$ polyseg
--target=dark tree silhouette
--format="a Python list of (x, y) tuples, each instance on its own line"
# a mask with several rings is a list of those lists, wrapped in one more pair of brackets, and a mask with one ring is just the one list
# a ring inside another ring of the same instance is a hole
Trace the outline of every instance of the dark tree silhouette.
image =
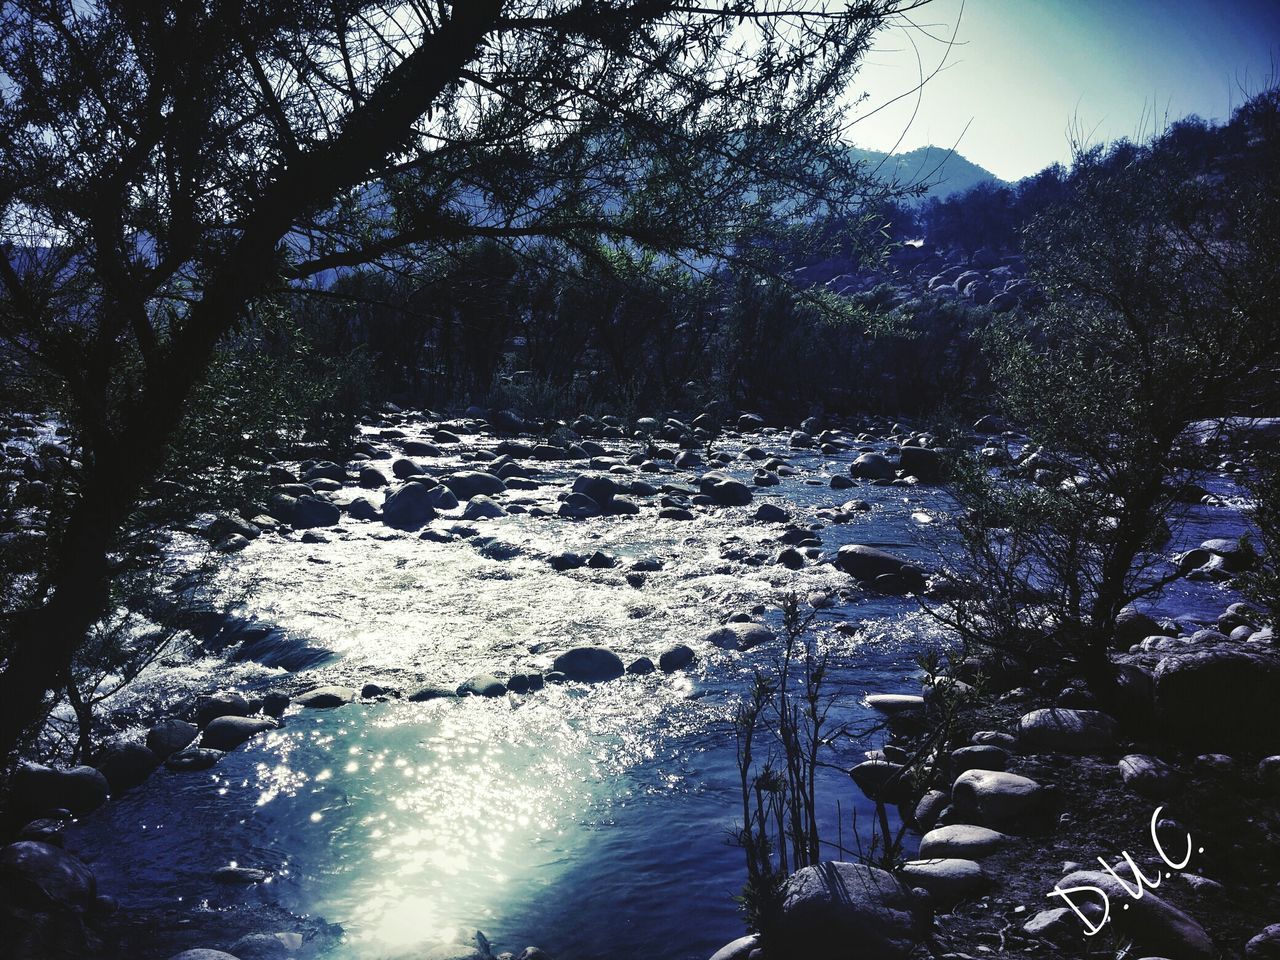
[(84, 637), (108, 606), (111, 553), (143, 490), (161, 467), (186, 405), (221, 339), (236, 329), (254, 302), (291, 282), (370, 261), (392, 265), (416, 244), (432, 248), (490, 238), (512, 245), (548, 239), (571, 246), (606, 241), (707, 264), (773, 250), (767, 238), (832, 215), (853, 218), (869, 184), (839, 143), (846, 90), (876, 28), (921, 4), (907, 0), (865, 0), (844, 4), (751, 0), (712, 4), (666, 0), (408, 0), (380, 4), (358, 0), (17, 0), (0, 8), (0, 336), (5, 350), (52, 377), (64, 395), (82, 465), (66, 522), (50, 534), (49, 558), (27, 608), (5, 626), (0, 692), (0, 756), (8, 757), (38, 723)]

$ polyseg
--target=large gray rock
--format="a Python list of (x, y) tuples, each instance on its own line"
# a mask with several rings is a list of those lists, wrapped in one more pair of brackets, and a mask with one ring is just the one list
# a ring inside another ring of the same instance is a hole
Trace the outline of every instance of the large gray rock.
[(30, 814), (41, 814), (51, 810), (64, 809), (76, 814), (86, 813), (103, 803), (110, 793), (110, 786), (105, 776), (97, 770), (87, 766), (65, 769), (54, 768), (24, 761), (15, 771), (10, 782), (12, 803), (17, 810)]
[(849, 473), (856, 478), (873, 480), (880, 479), (892, 479), (895, 475), (895, 470), (891, 462), (880, 453), (864, 453), (859, 456), (851, 463)]
[(484, 674), (479, 674), (470, 678), (458, 687), (457, 692), (459, 696), (501, 697), (506, 693), (507, 687), (505, 683), (492, 675)]
[(561, 673), (570, 680), (582, 682), (601, 682), (611, 680), (624, 675), (625, 666), (619, 657), (611, 651), (601, 647), (578, 647), (557, 656), (553, 663), (553, 671)]
[[(1092, 887), (1103, 891), (1111, 902), (1110, 919), (1117, 929), (1130, 937), (1142, 948), (1158, 952), (1172, 960), (1212, 960), (1218, 955), (1211, 941), (1199, 923), (1147, 890), (1137, 899), (1130, 896), (1116, 879), (1105, 871), (1074, 871), (1058, 883), (1058, 888), (1065, 891), (1077, 887)], [(1072, 897), (1077, 906), (1087, 903), (1101, 904), (1100, 897), (1095, 893), (1081, 893)], [(1126, 864), (1121, 864), (1115, 871), (1132, 886), (1134, 882)]]
[(196, 702), (195, 719), (198, 726), (202, 728), (218, 717), (227, 716), (247, 716), (251, 712), (251, 706), (244, 696), (235, 692), (222, 692), (212, 695), (199, 697)]
[(980, 860), (995, 852), (1010, 842), (1010, 836), (984, 827), (966, 824), (953, 824), (934, 829), (925, 834), (921, 841), (918, 854), (920, 859), (943, 858), (958, 858), (970, 860)]
[(979, 823), (985, 825), (997, 825), (1015, 820), (1033, 813), (1043, 804), (1045, 797), (1043, 787), (1035, 781), (1019, 775), (1000, 771), (971, 770), (959, 775), (952, 788), (952, 801), (958, 812), (965, 816), (973, 817)]
[(776, 929), (781, 955), (794, 958), (847, 956), (854, 948), (860, 955), (878, 960), (897, 960), (909, 957), (928, 932), (931, 920), (927, 905), (891, 874), (867, 865), (839, 862), (826, 862), (799, 870), (787, 880), (782, 913)]
[(849, 544), (839, 548), (835, 561), (837, 567), (858, 581), (873, 581), (881, 575), (910, 573), (913, 579), (918, 579), (923, 583), (923, 578), (919, 570), (906, 561), (878, 548), (857, 544)]
[(1122, 758), (1118, 765), (1125, 785), (1147, 799), (1162, 800), (1170, 798), (1179, 788), (1179, 778), (1173, 769), (1158, 759), (1147, 755), (1131, 754)]
[(464, 511), (462, 519), (468, 521), (483, 519), (492, 519), (505, 516), (506, 512), (498, 503), (488, 496), (482, 494), (472, 497)]
[(200, 948), (194, 948), (174, 955), (168, 960), (240, 960), (235, 956), (216, 949)]
[(753, 934), (736, 939), (720, 948), (709, 960), (748, 960), (752, 951), (756, 949), (759, 943), (758, 935)]
[(107, 780), (113, 797), (125, 791), (141, 784), (157, 769), (162, 759), (142, 743), (117, 741), (106, 745), (97, 763), (97, 768)]
[(925, 701), (923, 696), (906, 694), (875, 694), (866, 696), (864, 703), (869, 707), (887, 718), (911, 717), (916, 718), (925, 716)]
[(7, 904), (42, 913), (85, 913), (93, 907), (96, 895), (96, 881), (90, 869), (77, 858), (59, 847), (39, 841), (25, 840), (0, 848), (0, 895)]
[(945, 471), (946, 462), (940, 452), (930, 448), (905, 446), (901, 449), (900, 462), (901, 470), (925, 483), (935, 483), (942, 479)]
[(1245, 947), (1245, 960), (1280, 960), (1280, 922), (1264, 928), (1261, 932), (1249, 940)]
[(213, 721), (204, 730), (200, 744), (202, 748), (226, 751), (232, 750), (258, 734), (275, 728), (279, 725), (273, 719), (263, 718), (223, 716)]
[(147, 747), (162, 760), (193, 743), (199, 734), (199, 728), (194, 724), (174, 718), (168, 718), (158, 722), (147, 734), (146, 743)]
[(712, 498), (716, 504), (724, 506), (743, 506), (749, 504), (753, 498), (751, 490), (746, 484), (718, 472), (712, 472), (703, 476), (700, 481), (700, 489), (702, 493)]
[(460, 500), (468, 500), (477, 495), (491, 496), (503, 492), (506, 488), (505, 481), (491, 474), (477, 471), (460, 471), (442, 478), (441, 483), (446, 487)]
[(1101, 711), (1053, 707), (1034, 710), (1020, 718), (1018, 728), (1019, 745), (1025, 750), (1033, 751), (1040, 750), (1084, 754), (1104, 752), (1114, 747), (1116, 720)]
[(903, 864), (901, 875), (904, 881), (914, 887), (922, 887), (939, 902), (950, 903), (981, 891), (989, 884), (989, 879), (979, 864), (971, 860), (954, 858), (934, 858), (909, 861)]
[(703, 641), (724, 649), (747, 650), (776, 639), (774, 633), (767, 627), (761, 624), (736, 622), (727, 624), (712, 631), (703, 637)]
[(872, 801), (893, 804), (905, 802), (911, 797), (913, 783), (904, 765), (885, 760), (871, 759), (855, 765), (849, 772), (850, 777), (863, 793)]
[(1275, 703), (1280, 684), (1280, 658), (1268, 653), (1216, 648), (1197, 653), (1168, 657), (1158, 663), (1155, 673), (1155, 706), (1162, 731), (1195, 746), (1234, 750), (1244, 747), (1265, 751), (1280, 747), (1280, 724), (1275, 723)]
[(436, 514), (433, 491), (422, 484), (411, 482), (404, 484), (393, 491), (386, 497), (382, 509), (382, 519), (386, 525), (399, 529), (409, 530), (418, 529), (435, 518)]
[(356, 690), (347, 687), (330, 685), (315, 688), (296, 697), (293, 702), (299, 706), (307, 708), (322, 709), (338, 707), (352, 702), (356, 696)]
[(314, 496), (305, 495), (298, 498), (293, 507), (289, 521), (294, 528), (299, 529), (334, 526), (338, 524), (340, 519), (340, 509), (332, 503)]

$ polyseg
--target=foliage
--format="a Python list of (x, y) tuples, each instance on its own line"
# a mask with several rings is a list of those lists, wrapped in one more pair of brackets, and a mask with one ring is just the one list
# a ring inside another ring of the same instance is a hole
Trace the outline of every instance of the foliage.
[(1141, 147), (1126, 143), (1078, 157), (1063, 204), (1049, 208), (1029, 225), (1025, 238), (1029, 264), (1047, 293), (1047, 306), (1037, 312), (994, 317), (982, 336), (1004, 410), (1025, 427), (1042, 449), (1023, 463), (1020, 480), (989, 477), (981, 466), (963, 471), (957, 490), (962, 555), (952, 558), (954, 596), (945, 619), (975, 639), (1045, 657), (1069, 654), (1105, 695), (1111, 679), (1108, 651), (1118, 615), (1126, 605), (1160, 590), (1173, 577), (1155, 553), (1185, 510), (1177, 488), (1193, 474), (1183, 435), (1190, 422), (1230, 414), (1275, 393), (1274, 366), (1280, 335), (1273, 318), (1280, 281), (1280, 245), (1262, 221), (1280, 211), (1275, 170), (1260, 166), (1261, 155), (1280, 156), (1275, 106), (1259, 120), (1249, 157), (1225, 160), (1212, 184), (1166, 137)]
[(1252, 538), (1260, 556), (1258, 565), (1242, 577), (1242, 587), (1249, 598), (1259, 605), (1266, 621), (1275, 626), (1280, 615), (1280, 454), (1273, 450), (1262, 453), (1248, 485), (1253, 501), (1250, 517), (1257, 531), (1256, 538)]
[[(396, 276), (492, 239), (514, 253), (645, 249), (685, 262), (732, 262), (768, 273), (774, 236), (800, 242), (821, 214), (851, 219), (874, 188), (840, 142), (846, 90), (876, 31), (910, 2), (874, 0), (838, 7), (743, 0), (709, 8), (643, 0), (472, 0), (423, 5), (356, 0), (235, 5), (182, 1), (141, 6), (87, 2), (74, 5), (39, 1), (3, 6), (0, 18), (0, 349), (44, 370), (66, 397), (82, 464), (46, 592), (18, 623), (0, 679), (0, 757), (11, 758), (110, 600), (110, 559), (145, 487), (158, 477), (216, 353), (269, 297), (307, 285), (317, 297), (340, 271), (369, 262)], [(493, 356), (495, 305), (473, 299), (461, 347)]]

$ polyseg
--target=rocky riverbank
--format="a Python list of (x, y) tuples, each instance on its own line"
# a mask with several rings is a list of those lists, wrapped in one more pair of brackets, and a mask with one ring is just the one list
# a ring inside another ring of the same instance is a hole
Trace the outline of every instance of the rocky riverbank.
[[(566, 577), (610, 577), (641, 596), (673, 558), (551, 546), (539, 552), (485, 530), (495, 520), (521, 516), (563, 531), (585, 523), (696, 525), (702, 518), (727, 517), (750, 535), (723, 540), (718, 561), (728, 574), (751, 569), (810, 577), (809, 604), (828, 610), (870, 595), (892, 597), (931, 590), (928, 565), (910, 562), (894, 550), (857, 542), (835, 546), (825, 531), (855, 524), (875, 510), (873, 490), (910, 490), (940, 480), (943, 456), (929, 434), (880, 420), (771, 429), (756, 414), (742, 414), (726, 431), (707, 415), (686, 422), (581, 418), (569, 427), (531, 437), (514, 415), (446, 419), (393, 411), (366, 426), (354, 459), (338, 463), (327, 450), (301, 449), (261, 464), (268, 495), (233, 514), (205, 517), (189, 527), (218, 551), (233, 556), (257, 541), (318, 545), (347, 539), (416, 538), (428, 545), (464, 544), (500, 564), (518, 557)], [(524, 653), (523, 663), (451, 676), (447, 665), (434, 676), (408, 671), (323, 683), (333, 650), (271, 623), (214, 611), (184, 611), (192, 652), (271, 668), (260, 683), (157, 700), (147, 713), (134, 704), (117, 719), (131, 731), (109, 741), (91, 766), (67, 771), (28, 766), (13, 781), (13, 806), (22, 822), (3, 862), (13, 889), (31, 893), (8, 918), (46, 952), (62, 949), (65, 934), (129, 944), (136, 931), (95, 888), (92, 873), (60, 846), (61, 824), (135, 788), (162, 766), (169, 776), (213, 770), (227, 752), (321, 711), (399, 701), (538, 697), (548, 686), (644, 682), (645, 676), (672, 676), (721, 655), (771, 648), (775, 633), (760, 610), (745, 609), (695, 635), (663, 637), (647, 651), (565, 643)], [(973, 718), (972, 743), (943, 765), (952, 783), (946, 795), (903, 806), (902, 819), (927, 834), (920, 854), (947, 852), (903, 867), (897, 877), (865, 867), (835, 867), (795, 881), (796, 940), (820, 934), (832, 884), (892, 890), (869, 901), (862, 920), (831, 919), (847, 937), (890, 908), (904, 931), (893, 943), (916, 944), (930, 934), (923, 912), (937, 913), (933, 936), (986, 944), (991, 929), (962, 919), (981, 902), (985, 924), (1000, 911), (974, 896), (995, 876), (1013, 892), (1025, 881), (1024, 909), (1035, 903), (1030, 855), (1010, 855), (1022, 830), (1031, 844), (1052, 835), (1050, 810), (1098, 823), (1082, 795), (1064, 804), (1061, 782), (1082, 757), (1035, 708), (1052, 705), (1070, 733), (1084, 710), (1097, 729), (1090, 749), (1109, 759), (1096, 770), (1146, 781), (1159, 762), (1198, 771), (1205, 765), (1140, 741), (1125, 744), (1079, 689), (1053, 689), (1054, 677), (1006, 677), (1008, 687), (995, 691), (984, 671), (982, 688), (1000, 697)], [(1256, 761), (1250, 732), (1268, 727), (1253, 700), (1227, 693), (1242, 683), (1251, 691), (1269, 690), (1271, 639), (1242, 608), (1232, 607), (1209, 637), (1201, 624), (1129, 620), (1134, 649), (1120, 657), (1139, 688), (1149, 675), (1152, 722), (1172, 726), (1193, 714), (1206, 676), (1222, 679), (1212, 729), (1231, 734), (1232, 774), (1242, 784), (1262, 783), (1240, 763)], [(211, 924), (174, 920), (163, 948), (217, 948), (236, 957), (311, 955), (342, 936), (326, 924), (261, 909), (230, 930), (237, 908)], [(988, 462), (1034, 477), (1038, 467), (1020, 436), (984, 419), (972, 439)], [(1207, 581), (1229, 578), (1242, 562), (1238, 542), (1219, 540), (1169, 558)], [(271, 870), (230, 861), (209, 876), (210, 889), (270, 885)], [(825, 506), (807, 512), (768, 494), (797, 477), (824, 491)], [(987, 816), (982, 810), (1007, 801), (1005, 775), (1030, 777), (1030, 785), (1013, 782), (1036, 816)], [(869, 699), (898, 724), (929, 713), (925, 698)], [(872, 761), (879, 782), (904, 747), (892, 741)], [(457, 956), (490, 956), (483, 940), (448, 948)], [(967, 826), (1000, 829), (1001, 839), (952, 829)], [(952, 686), (977, 680), (974, 673), (952, 678)]]

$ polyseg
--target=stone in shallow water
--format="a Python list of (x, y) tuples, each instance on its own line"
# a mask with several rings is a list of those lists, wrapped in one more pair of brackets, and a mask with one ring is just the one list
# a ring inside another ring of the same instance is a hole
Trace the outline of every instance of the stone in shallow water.
[(168, 718), (157, 723), (147, 734), (146, 745), (162, 760), (190, 745), (200, 733), (198, 727), (194, 724), (174, 718)]
[(762, 624), (749, 623), (731, 623), (712, 631), (703, 637), (703, 641), (725, 649), (747, 650), (776, 639), (773, 632)]
[(617, 655), (607, 649), (599, 647), (578, 647), (557, 656), (553, 663), (553, 671), (561, 674), (569, 680), (584, 682), (600, 682), (610, 680), (623, 675), (625, 671), (625, 666)]
[(406, 698), (411, 702), (424, 702), (437, 699), (448, 698), (456, 698), (458, 694), (456, 689), (439, 684), (426, 684), (413, 692)]
[(694, 650), (686, 645), (680, 644), (662, 654), (659, 661), (659, 667), (663, 672), (670, 673), (680, 669), (692, 663), (695, 658)]
[(214, 749), (198, 747), (188, 747), (173, 754), (165, 760), (165, 765), (168, 770), (176, 772), (193, 772), (211, 768), (223, 755), (224, 751)]
[(294, 701), (297, 705), (307, 708), (315, 708), (319, 709), (332, 708), (344, 705), (353, 701), (356, 695), (355, 689), (339, 686), (323, 686), (299, 695)]
[(505, 694), (507, 687), (502, 681), (492, 675), (483, 674), (472, 677), (459, 686), (457, 691), (459, 696), (466, 696), (473, 695), (487, 697), (498, 697)]
[(217, 869), (212, 876), (214, 881), (221, 884), (234, 885), (251, 885), (264, 882), (270, 877), (267, 872), (259, 869), (230, 865)]
[(236, 717), (226, 716), (214, 720), (205, 729), (201, 739), (201, 747), (225, 751), (234, 749), (259, 733), (276, 728), (278, 724), (273, 720), (266, 718)]

